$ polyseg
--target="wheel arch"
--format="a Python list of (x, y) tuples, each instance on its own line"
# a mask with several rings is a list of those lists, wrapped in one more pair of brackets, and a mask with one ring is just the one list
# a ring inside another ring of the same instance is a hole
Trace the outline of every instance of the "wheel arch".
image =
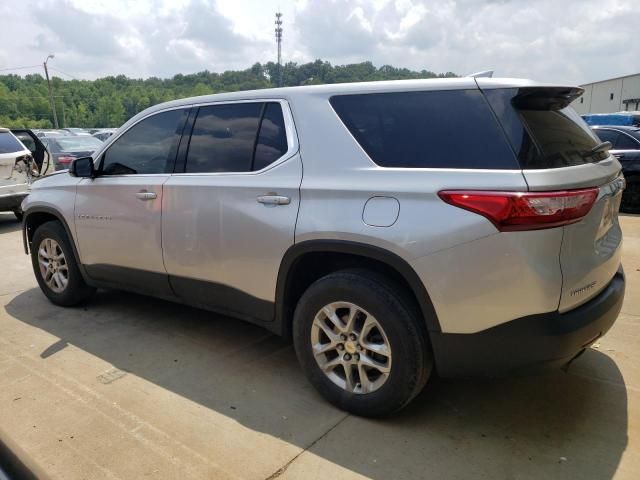
[[(281, 334), (287, 338), (291, 336), (293, 313), (298, 300), (309, 285), (324, 275), (347, 268), (359, 267), (373, 270), (391, 277), (395, 282), (407, 287), (407, 293), (415, 304), (428, 332), (433, 331), (441, 331), (438, 319), (433, 305), (424, 285), (415, 271), (406, 261), (396, 254), (383, 248), (357, 242), (338, 240), (310, 240), (295, 244), (288, 249), (281, 262), (276, 287), (276, 309), (275, 316)], [(311, 272), (305, 272), (305, 267), (311, 266)]]
[(22, 228), (22, 233), (24, 249), (27, 256), (30, 252), (31, 243), (34, 234), (38, 227), (49, 221), (58, 221), (63, 227), (70, 243), (76, 262), (85, 282), (89, 283), (89, 279), (81, 262), (72, 232), (67, 222), (62, 214), (54, 208), (43, 206), (29, 208), (24, 214)]

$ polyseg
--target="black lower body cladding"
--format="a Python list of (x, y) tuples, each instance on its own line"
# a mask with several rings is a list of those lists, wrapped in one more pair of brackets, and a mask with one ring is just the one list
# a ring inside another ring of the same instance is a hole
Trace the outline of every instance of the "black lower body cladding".
[(579, 307), (564, 313), (554, 312), (524, 317), (474, 334), (458, 334), (431, 332), (431, 338), (437, 372), (444, 377), (469, 376), (502, 376), (512, 374), (532, 372), (549, 368), (562, 366), (568, 363), (609, 330), (615, 321), (622, 307), (625, 289), (625, 277), (621, 267), (608, 285), (595, 297)]

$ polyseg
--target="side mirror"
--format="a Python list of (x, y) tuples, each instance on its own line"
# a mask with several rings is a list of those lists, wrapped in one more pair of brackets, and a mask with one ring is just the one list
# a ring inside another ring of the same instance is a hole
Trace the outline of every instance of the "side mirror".
[(92, 157), (82, 157), (74, 160), (72, 162), (69, 169), (69, 174), (75, 177), (84, 178), (95, 178), (95, 169), (93, 159)]

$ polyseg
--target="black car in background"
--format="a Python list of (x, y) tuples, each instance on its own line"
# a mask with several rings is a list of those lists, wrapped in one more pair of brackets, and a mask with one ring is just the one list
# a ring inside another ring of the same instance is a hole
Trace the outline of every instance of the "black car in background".
[(72, 161), (76, 158), (91, 156), (93, 152), (102, 145), (101, 141), (89, 135), (84, 136), (72, 136), (52, 137), (40, 138), (46, 145), (53, 159), (55, 170), (59, 170), (68, 169)]
[(593, 130), (602, 141), (609, 141), (613, 146), (610, 152), (617, 157), (621, 164), (625, 178), (627, 182), (627, 186), (623, 194), (621, 209), (622, 211), (632, 213), (640, 213), (640, 128), (632, 126), (614, 126), (596, 126), (592, 127)]

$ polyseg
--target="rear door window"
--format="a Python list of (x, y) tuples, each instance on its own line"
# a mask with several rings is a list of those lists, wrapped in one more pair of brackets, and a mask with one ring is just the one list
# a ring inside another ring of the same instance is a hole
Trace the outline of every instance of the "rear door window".
[[(573, 166), (601, 161), (609, 156), (606, 151), (593, 151), (600, 141), (578, 114), (570, 107), (566, 106), (569, 100), (560, 96), (555, 97), (559, 92), (551, 89), (524, 89), (487, 89), (484, 93), (505, 130), (513, 148), (523, 169), (543, 169)], [(549, 97), (543, 97), (548, 90)]]
[(489, 106), (479, 90), (452, 90), (346, 95), (333, 96), (330, 103), (344, 124), (373, 162), (382, 167), (417, 168), (512, 169), (520, 168), (509, 145)]
[(284, 120), (281, 105), (275, 102), (238, 103), (215, 105), (200, 107), (194, 123), (187, 154), (186, 173), (201, 173), (244, 172), (261, 170), (283, 156), (288, 148)]
[(288, 148), (285, 125), (281, 105), (277, 103), (267, 103), (265, 109), (264, 114), (260, 126), (260, 131), (257, 140), (253, 165), (253, 170), (261, 170), (281, 157), (287, 152)]

